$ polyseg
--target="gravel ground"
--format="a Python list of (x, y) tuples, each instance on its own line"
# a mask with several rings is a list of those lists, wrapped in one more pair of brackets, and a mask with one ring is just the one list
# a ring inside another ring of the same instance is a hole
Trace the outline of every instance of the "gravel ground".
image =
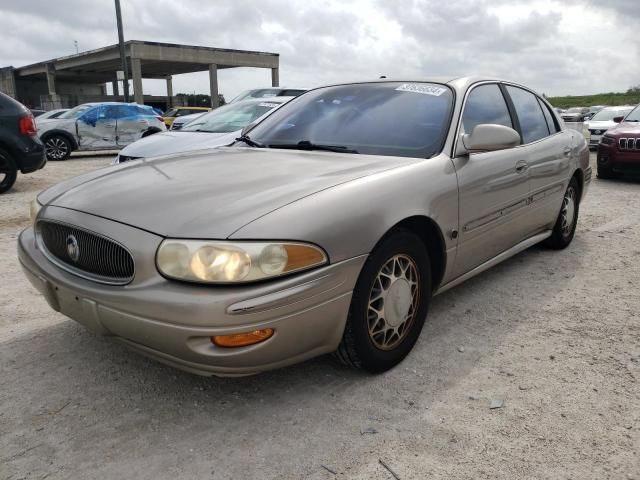
[(0, 298), (0, 479), (95, 479), (114, 478), (166, 479), (181, 478), (244, 479), (394, 479), (384, 462), (400, 479), (446, 478), (493, 479), (640, 479), (640, 344), (639, 340), (640, 280), (640, 181), (594, 181), (582, 208), (576, 239), (566, 251), (554, 252), (535, 247), (434, 299), (430, 316), (415, 350), (401, 365), (383, 375), (371, 376), (341, 368), (325, 357), (282, 370), (240, 379), (203, 378), (183, 373), (148, 360), (103, 337), (97, 337), (50, 309), (20, 273), (15, 251), (17, 232), (28, 224), (28, 203), (38, 191), (59, 180), (109, 164), (104, 155), (51, 164), (36, 174), (20, 176), (14, 190), (0, 197), (0, 268), (3, 294)]

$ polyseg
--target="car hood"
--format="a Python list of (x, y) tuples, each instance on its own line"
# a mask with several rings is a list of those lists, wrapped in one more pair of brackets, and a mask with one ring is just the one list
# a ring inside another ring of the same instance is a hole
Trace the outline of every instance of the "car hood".
[(612, 121), (587, 121), (589, 122), (585, 122), (587, 127), (587, 128), (591, 129), (602, 130), (606, 130), (616, 125), (616, 123)]
[(623, 122), (618, 124), (614, 127), (609, 129), (607, 133), (617, 135), (640, 135), (640, 122)]
[(232, 143), (240, 132), (222, 133), (192, 132), (182, 131), (169, 131), (152, 135), (141, 139), (129, 145), (120, 151), (121, 155), (141, 158), (193, 151), (225, 145)]
[(222, 239), (254, 220), (301, 198), (325, 189), (369, 175), (417, 162), (422, 159), (321, 152), (233, 147), (216, 149), (184, 156), (178, 155), (133, 161), (99, 170), (64, 182), (49, 189), (38, 197), (41, 203), (77, 210), (110, 219), (168, 237)]

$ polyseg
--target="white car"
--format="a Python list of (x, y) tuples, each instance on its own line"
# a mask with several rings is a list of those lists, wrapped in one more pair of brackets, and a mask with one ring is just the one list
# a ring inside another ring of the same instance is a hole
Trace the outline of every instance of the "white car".
[(254, 99), (261, 99), (277, 97), (294, 97), (302, 94), (309, 90), (309, 88), (303, 88), (269, 87), (265, 87), (267, 88), (252, 89), (244, 91), (234, 98), (228, 103), (235, 103), (243, 100)]
[(617, 117), (623, 117), (632, 110), (633, 110), (634, 106), (617, 106), (615, 107), (605, 107), (594, 115), (591, 119), (584, 122), (583, 127), (583, 133), (588, 143), (590, 148), (595, 148), (599, 143), (601, 138), (608, 129), (613, 127), (617, 124), (613, 119)]
[(208, 113), (209, 112), (204, 112), (200, 113), (195, 113), (178, 117), (176, 117), (169, 128), (169, 130), (179, 130), (188, 123)]
[(138, 159), (205, 149), (228, 145), (233, 143), (247, 125), (258, 122), (285, 103), (294, 97), (273, 97), (247, 100), (223, 106), (199, 116), (180, 129), (166, 131), (138, 141), (121, 150), (119, 154), (112, 163), (116, 164)]

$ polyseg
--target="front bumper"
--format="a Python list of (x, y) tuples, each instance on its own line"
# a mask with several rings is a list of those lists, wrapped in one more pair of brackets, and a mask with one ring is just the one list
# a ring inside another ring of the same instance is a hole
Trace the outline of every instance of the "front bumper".
[[(57, 267), (46, 258), (36, 245), (34, 230), (30, 227), (21, 233), (18, 243), (19, 260), (28, 279), (44, 296), (51, 307), (99, 334), (114, 336), (136, 350), (163, 363), (200, 375), (245, 375), (293, 364), (335, 350), (343, 334), (354, 286), (366, 256), (359, 257), (298, 275), (270, 282), (238, 287), (217, 287), (194, 285), (166, 280), (143, 265), (136, 269), (136, 278), (127, 286), (108, 286), (78, 277)], [(210, 336), (245, 332), (272, 327), (275, 331), (273, 337), (259, 344), (237, 348), (220, 348), (211, 343)], [(131, 237), (158, 246), (160, 237), (112, 222), (98, 219), (110, 229), (110, 222), (118, 226), (115, 230), (136, 230)]]
[(618, 143), (608, 144), (601, 143), (598, 145), (597, 158), (598, 165), (602, 167), (609, 168), (615, 172), (621, 173), (640, 174), (640, 150), (619, 150), (617, 144)]

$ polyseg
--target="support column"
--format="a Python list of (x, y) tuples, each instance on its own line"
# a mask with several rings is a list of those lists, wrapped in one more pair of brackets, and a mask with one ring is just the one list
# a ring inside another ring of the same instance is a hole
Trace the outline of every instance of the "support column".
[(144, 99), (142, 83), (141, 62), (140, 58), (131, 58), (131, 66), (133, 83), (134, 95), (134, 102), (142, 105), (144, 103)]
[(115, 80), (111, 82), (112, 84), (113, 95), (115, 96), (119, 96), (119, 82), (116, 80)]
[(48, 98), (47, 105), (42, 104), (41, 107), (48, 109), (62, 108), (62, 103), (61, 98), (56, 92), (56, 75), (55, 68), (53, 64), (47, 64), (46, 69), (46, 77), (48, 92)]
[(54, 66), (51, 64), (47, 64), (46, 69), (46, 77), (49, 95), (56, 95), (56, 74)]
[(211, 107), (216, 109), (219, 105), (219, 101), (218, 94), (219, 96), (218, 87), (217, 68), (217, 64), (210, 64), (209, 67), (210, 92), (211, 100)]
[(271, 79), (272, 87), (278, 87), (279, 85), (279, 67), (274, 67), (276, 68), (271, 68)]
[(167, 76), (166, 79), (167, 101), (167, 107), (168, 109), (173, 107), (173, 95), (172, 80), (172, 76)]

